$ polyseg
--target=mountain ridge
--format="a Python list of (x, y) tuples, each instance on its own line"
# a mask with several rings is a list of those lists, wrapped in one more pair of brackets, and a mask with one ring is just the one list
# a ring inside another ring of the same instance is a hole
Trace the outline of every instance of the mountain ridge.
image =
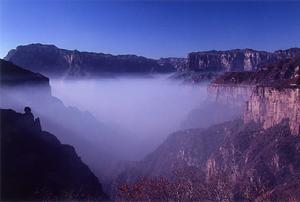
[(53, 74), (57, 76), (65, 76), (74, 77), (86, 76), (88, 77), (99, 76), (106, 73), (164, 73), (173, 72), (176, 70), (169, 64), (159, 64), (156, 60), (147, 58), (142, 56), (130, 55), (114, 55), (101, 53), (89, 52), (74, 50), (60, 49), (53, 45), (35, 44), (31, 44), (27, 45), (19, 46), (11, 51), (3, 58), (27, 69), (45, 74), (48, 76), (53, 76)]

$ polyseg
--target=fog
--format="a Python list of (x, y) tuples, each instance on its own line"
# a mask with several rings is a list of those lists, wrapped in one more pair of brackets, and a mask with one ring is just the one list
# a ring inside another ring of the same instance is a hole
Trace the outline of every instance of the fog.
[(84, 162), (88, 164), (95, 174), (102, 179), (109, 178), (114, 174), (118, 173), (124, 164), (120, 166), (119, 162), (140, 160), (155, 149), (173, 132), (188, 128), (207, 127), (214, 124), (235, 118), (241, 114), (238, 109), (208, 101), (207, 96), (207, 84), (182, 84), (182, 82), (169, 79), (169, 75), (154, 75), (150, 77), (132, 77), (126, 76), (111, 78), (105, 78), (89, 80), (50, 80), (51, 94), (48, 86), (29, 86), (1, 88), (1, 108), (10, 108), (22, 113), (24, 106), (30, 106), (35, 117), (40, 117), (42, 129), (55, 135), (62, 143), (74, 146), (77, 152)]
[(52, 94), (62, 100), (66, 106), (75, 106), (81, 110), (90, 112), (99, 121), (116, 129), (123, 131), (123, 144), (127, 144), (126, 140), (135, 145), (136, 149), (130, 148), (135, 153), (129, 156), (136, 158), (142, 157), (146, 153), (153, 150), (157, 146), (166, 138), (168, 134), (177, 130), (181, 129), (182, 122), (186, 119), (190, 111), (199, 107), (202, 102), (206, 99), (206, 85), (184, 85), (180, 82), (168, 80), (168, 76), (157, 75), (150, 77), (121, 77), (110, 79), (86, 80), (51, 80)]

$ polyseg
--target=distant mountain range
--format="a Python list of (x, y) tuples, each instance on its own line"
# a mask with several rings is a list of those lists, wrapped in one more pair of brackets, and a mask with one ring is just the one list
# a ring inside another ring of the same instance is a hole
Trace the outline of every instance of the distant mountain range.
[[(253, 71), (268, 63), (280, 60), (294, 57), (300, 53), (300, 48), (293, 48), (285, 50), (280, 50), (273, 52), (259, 51), (251, 49), (238, 49), (223, 51), (206, 51), (189, 53), (187, 58), (177, 58), (173, 57), (165, 58), (161, 58), (157, 60), (134, 55), (114, 55), (101, 53), (87, 52), (82, 52), (75, 50), (60, 49), (53, 45), (34, 44), (19, 46), (15, 49), (11, 50), (4, 59), (29, 70), (41, 73), (51, 77), (55, 76), (64, 77), (98, 77), (109, 76), (117, 74), (143, 74), (181, 72), (179, 78), (196, 81), (206, 79), (213, 79), (216, 72), (241, 71)], [(213, 75), (206, 75), (207, 72), (213, 72)]]
[(188, 64), (187, 66), (189, 71), (221, 71), (225, 72), (230, 71), (253, 71), (257, 69), (266, 64), (278, 61), (283, 59), (292, 58), (300, 53), (300, 48), (293, 48), (285, 50), (280, 50), (273, 52), (259, 51), (251, 49), (237, 49), (225, 51), (213, 51), (193, 52), (188, 55)]
[(60, 49), (53, 45), (33, 44), (23, 46), (19, 46), (15, 49), (11, 50), (4, 59), (12, 62), (16, 64), (32, 71), (42, 73), (48, 76), (56, 76), (79, 77), (87, 76), (85, 77), (103, 76), (112, 74), (129, 73), (164, 73), (177, 71), (170, 63), (160, 63), (156, 60), (134, 55), (115, 55), (100, 53), (86, 52), (82, 52), (75, 50)]

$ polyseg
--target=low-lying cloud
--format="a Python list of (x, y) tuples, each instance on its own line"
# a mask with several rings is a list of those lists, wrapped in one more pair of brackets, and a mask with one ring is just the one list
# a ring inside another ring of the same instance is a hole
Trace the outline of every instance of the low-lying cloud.
[[(152, 150), (170, 133), (180, 129), (182, 123), (187, 117), (190, 111), (199, 107), (202, 101), (206, 99), (206, 85), (184, 85), (180, 82), (168, 80), (167, 76), (157, 75), (149, 78), (141, 77), (120, 77), (112, 79), (84, 80), (51, 80), (52, 94), (60, 99), (68, 106), (74, 106), (84, 111), (88, 111), (100, 121), (124, 132), (124, 144), (126, 144), (126, 140), (137, 142), (137, 147)], [(141, 151), (138, 153), (143, 154), (146, 152)]]

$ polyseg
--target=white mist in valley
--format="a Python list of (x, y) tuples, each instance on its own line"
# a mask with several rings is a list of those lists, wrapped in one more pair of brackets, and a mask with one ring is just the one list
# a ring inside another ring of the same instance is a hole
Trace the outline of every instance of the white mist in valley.
[(36, 86), (29, 86), (0, 88), (1, 98), (0, 107), (13, 109), (19, 112), (23, 110), (25, 106), (30, 106), (35, 117), (40, 117), (42, 129), (55, 135), (62, 143), (72, 145), (85, 163), (87, 163), (97, 176), (102, 178), (110, 175), (118, 169), (118, 163), (130, 160), (139, 160), (156, 149), (171, 133), (182, 129), (193, 128), (204, 128), (217, 123), (232, 119), (241, 114), (239, 110), (220, 103), (212, 102), (207, 100), (207, 84), (183, 84), (179, 81), (169, 79), (169, 75), (158, 75), (146, 77), (119, 77), (107, 79), (79, 80), (50, 80), (52, 96), (48, 87)]
[(184, 85), (180, 82), (168, 80), (167, 76), (158, 75), (151, 77), (121, 77), (110, 79), (84, 80), (51, 80), (52, 94), (62, 100), (66, 106), (73, 106), (85, 111), (89, 112), (101, 122), (121, 131), (123, 143), (126, 144), (126, 140), (132, 141), (136, 141), (136, 150), (132, 150), (141, 154), (146, 152), (145, 150), (151, 151), (163, 141), (170, 133), (180, 129), (181, 124), (187, 117), (188, 113), (194, 109), (199, 107), (201, 102), (206, 99), (206, 85)]

